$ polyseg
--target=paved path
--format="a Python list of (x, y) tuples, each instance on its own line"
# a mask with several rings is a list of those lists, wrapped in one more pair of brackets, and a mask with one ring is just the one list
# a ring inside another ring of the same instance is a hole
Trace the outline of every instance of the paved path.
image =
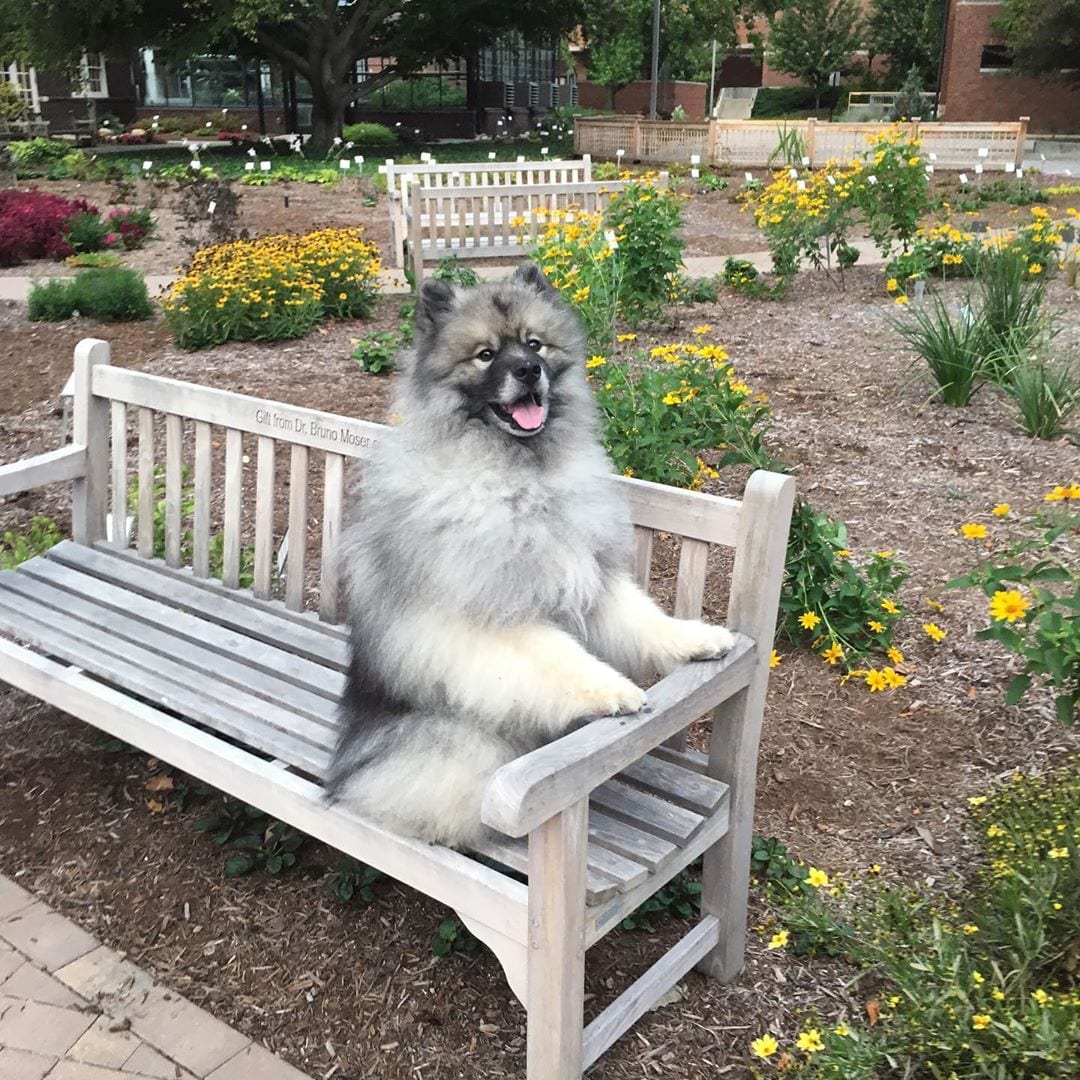
[[(709, 277), (722, 273), (727, 256), (691, 256), (684, 260), (686, 273), (691, 277)], [(26, 301), (33, 279), (20, 276), (0, 276), (0, 300)], [(410, 291), (402, 271), (386, 266), (380, 273), (383, 294), (404, 294)], [(852, 243), (861, 253), (859, 265), (879, 265), (883, 260), (870, 240), (857, 240)], [(756, 251), (733, 256), (748, 261), (762, 272), (771, 270), (771, 257), (767, 251)], [(499, 278), (512, 271), (512, 263), (503, 263), (499, 265), (470, 267), (482, 278)], [(156, 296), (174, 281), (173, 275), (146, 275), (146, 282), (151, 296)], [(63, 271), (58, 267), (57, 277), (73, 277), (72, 273)]]
[(174, 992), (162, 988), (148, 975), (4, 876), (0, 874), (0, 1079), (9, 1080), (307, 1080), (305, 1075)]

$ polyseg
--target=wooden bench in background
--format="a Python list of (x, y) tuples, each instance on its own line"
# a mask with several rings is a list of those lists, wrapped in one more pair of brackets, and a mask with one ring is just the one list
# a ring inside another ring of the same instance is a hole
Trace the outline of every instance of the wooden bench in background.
[[(790, 477), (757, 471), (740, 502), (621, 478), (635, 524), (635, 577), (648, 586), (655, 533), (664, 532), (680, 543), (674, 613), (691, 618), (701, 611), (710, 548), (735, 548), (727, 623), (738, 634), (736, 648), (722, 660), (686, 665), (650, 688), (648, 708), (634, 715), (598, 720), (498, 770), (485, 792), (483, 818), (499, 835), (476, 856), (398, 836), (322, 798), (322, 780), (333, 748), (347, 656), (335, 556), (341, 527), (346, 464), (367, 454), (383, 430), (379, 425), (113, 367), (105, 341), (85, 340), (75, 348), (73, 444), (0, 469), (0, 496), (55, 482), (73, 482), (73, 537), (0, 578), (0, 678), (448, 905), (498, 957), (513, 991), (528, 1010), (528, 1080), (578, 1080), (582, 1072), (693, 967), (730, 981), (743, 965), (756, 759), (794, 487)], [(705, 861), (700, 921), (588, 1025), (583, 1025), (585, 952), (657, 889), (702, 855)], [(712, 742), (707, 756), (669, 745), (693, 720), (712, 712)], [(165, 507), (163, 559), (155, 556), (154, 516), (161, 461)], [(283, 581), (274, 577), (274, 545), (287, 528), (291, 540)], [(131, 479), (138, 478), (133, 548), (121, 523), (126, 520)], [(251, 588), (239, 587), (251, 560)]]
[(406, 211), (409, 187), (416, 186), (427, 188), (450, 187), (499, 187), (520, 184), (590, 182), (592, 178), (592, 164), (590, 154), (572, 161), (550, 160), (509, 162), (499, 161), (456, 163), (440, 163), (433, 160), (416, 164), (398, 164), (388, 158), (378, 171), (386, 177), (390, 222), (391, 244), (395, 266), (405, 267)]

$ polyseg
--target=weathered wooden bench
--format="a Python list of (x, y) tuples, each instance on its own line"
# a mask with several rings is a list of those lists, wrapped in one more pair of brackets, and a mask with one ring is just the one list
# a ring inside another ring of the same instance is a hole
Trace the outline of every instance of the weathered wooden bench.
[[(73, 444), (0, 469), (0, 496), (54, 482), (73, 481), (72, 537), (0, 578), (0, 678), (447, 904), (498, 957), (513, 991), (528, 1010), (528, 1080), (573, 1080), (694, 966), (721, 980), (733, 979), (743, 963), (755, 766), (793, 493), (792, 478), (757, 471), (740, 502), (621, 478), (635, 521), (634, 576), (648, 584), (655, 536), (680, 545), (674, 611), (689, 618), (701, 612), (710, 549), (734, 548), (727, 623), (738, 635), (736, 648), (722, 660), (686, 665), (655, 684), (641, 713), (596, 721), (498, 770), (485, 793), (483, 817), (500, 836), (471, 855), (395, 835), (323, 799), (321, 781), (332, 750), (347, 657), (334, 554), (341, 525), (346, 463), (365, 456), (383, 429), (379, 425), (112, 367), (107, 343), (86, 339), (75, 348)], [(668, 880), (703, 855), (702, 917), (678, 944), (584, 1027), (584, 953)], [(711, 711), (714, 726), (707, 756), (679, 747), (679, 733)], [(290, 542), (284, 573), (275, 576), (275, 543), (287, 526)], [(126, 526), (131, 479), (137, 479), (132, 547)], [(163, 458), (164, 536), (154, 534)], [(239, 588), (251, 555), (251, 588)], [(287, 483), (278, 459), (288, 451)]]
[(580, 159), (571, 161), (551, 160), (507, 162), (497, 161), (458, 163), (443, 163), (432, 160), (414, 164), (398, 164), (391, 158), (378, 168), (386, 179), (390, 220), (391, 243), (396, 267), (405, 267), (404, 244), (406, 236), (406, 211), (409, 187), (416, 186), (427, 188), (450, 187), (501, 187), (519, 184), (592, 182), (592, 164), (590, 155), (586, 154)]
[[(623, 181), (556, 184), (519, 184), (499, 187), (425, 188), (416, 185), (409, 187), (406, 214), (409, 265), (417, 283), (422, 280), (424, 265), (451, 256), (463, 259), (504, 259), (517, 261), (530, 254), (538, 234), (554, 211), (602, 213), (611, 199), (627, 185)], [(655, 186), (668, 187), (668, 173), (660, 173)]]

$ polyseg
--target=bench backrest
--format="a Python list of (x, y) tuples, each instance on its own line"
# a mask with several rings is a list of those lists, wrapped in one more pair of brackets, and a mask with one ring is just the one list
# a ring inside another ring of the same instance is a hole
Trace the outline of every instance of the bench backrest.
[(388, 158), (378, 171), (386, 176), (392, 247), (396, 266), (404, 266), (404, 240), (407, 235), (405, 213), (409, 188), (417, 185), (425, 188), (448, 187), (487, 187), (519, 184), (592, 182), (592, 157), (586, 153), (579, 161), (549, 160), (513, 162), (490, 161), (486, 162), (451, 163), (426, 162), (418, 164), (401, 165)]
[[(228, 589), (250, 588), (256, 598), (275, 602), (298, 618), (342, 621), (336, 553), (345, 506), (347, 465), (367, 456), (385, 428), (378, 424), (110, 366), (108, 344), (90, 339), (76, 346), (74, 441), (87, 447), (87, 476), (76, 483), (73, 510), (73, 537), (80, 543), (106, 543), (144, 558), (161, 557), (172, 568), (189, 567), (196, 579), (220, 579)], [(675, 614), (690, 618), (701, 613), (710, 553), (714, 547), (735, 547), (743, 505), (737, 501), (620, 477), (635, 525), (634, 576), (647, 589), (655, 556), (663, 557), (666, 573), (675, 572)], [(282, 545), (287, 535), (284, 569), (279, 573)]]
[[(521, 258), (532, 248), (537, 230), (552, 211), (603, 212), (612, 198), (626, 186), (622, 181), (554, 184), (521, 184), (491, 187), (424, 188), (418, 185), (410, 186), (406, 208), (406, 229), (410, 266), (417, 282), (422, 279), (424, 264), (450, 256), (466, 259)], [(661, 173), (656, 183), (658, 187), (668, 187), (668, 173)]]

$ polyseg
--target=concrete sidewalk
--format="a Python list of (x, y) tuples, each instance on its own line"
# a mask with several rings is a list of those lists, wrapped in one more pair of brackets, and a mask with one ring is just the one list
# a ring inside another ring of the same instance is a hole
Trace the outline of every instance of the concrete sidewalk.
[[(58, 266), (57, 274), (44, 277), (0, 276), (0, 301), (9, 300), (25, 302), (33, 281), (60, 278), (71, 278), (73, 274)], [(685, 259), (685, 271), (689, 277), (709, 277), (722, 273), (727, 256), (692, 256)], [(403, 272), (394, 267), (384, 267), (380, 273), (381, 293), (389, 295), (404, 294), (410, 291)], [(856, 240), (851, 244), (861, 252), (858, 265), (876, 265), (884, 262), (871, 240)], [(498, 265), (472, 266), (467, 261), (466, 265), (484, 279), (501, 278), (512, 272), (513, 263), (505, 262)], [(771, 258), (767, 250), (738, 254), (731, 257), (749, 261), (761, 272), (771, 271)], [(151, 296), (156, 297), (174, 282), (173, 275), (147, 275), (145, 280)]]
[(10, 1080), (309, 1080), (304, 1074), (174, 992), (159, 986), (151, 977), (4, 876), (0, 874), (0, 1079)]

